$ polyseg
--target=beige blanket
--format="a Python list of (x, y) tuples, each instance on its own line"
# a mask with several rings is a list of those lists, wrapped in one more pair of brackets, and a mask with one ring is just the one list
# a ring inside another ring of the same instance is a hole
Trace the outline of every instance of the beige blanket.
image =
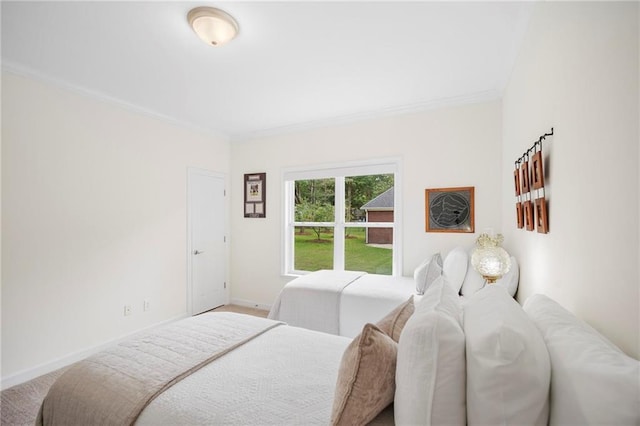
[(52, 386), (41, 407), (36, 425), (130, 425), (134, 423), (144, 408), (158, 395), (178, 381), (255, 337), (282, 323), (266, 319), (227, 313), (209, 313), (186, 319), (157, 329), (126, 341), (77, 363), (64, 373)]

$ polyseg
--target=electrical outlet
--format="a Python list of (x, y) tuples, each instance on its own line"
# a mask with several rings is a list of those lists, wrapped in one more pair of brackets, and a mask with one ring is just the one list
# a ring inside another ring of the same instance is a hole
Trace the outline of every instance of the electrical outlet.
[(149, 300), (144, 300), (143, 305), (143, 310), (145, 311), (149, 311), (150, 309), (150, 304)]
[(132, 310), (130, 305), (125, 305), (124, 308), (124, 315), (127, 316), (131, 315)]

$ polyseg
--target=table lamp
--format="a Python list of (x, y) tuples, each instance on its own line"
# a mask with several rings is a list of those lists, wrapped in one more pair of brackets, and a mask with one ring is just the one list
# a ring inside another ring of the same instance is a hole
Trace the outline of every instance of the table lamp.
[(498, 234), (494, 236), (487, 233), (483, 233), (478, 238), (476, 243), (477, 245), (472, 254), (471, 259), (472, 265), (477, 272), (490, 284), (494, 283), (509, 271), (511, 264), (509, 254), (500, 245), (504, 239), (502, 235)]

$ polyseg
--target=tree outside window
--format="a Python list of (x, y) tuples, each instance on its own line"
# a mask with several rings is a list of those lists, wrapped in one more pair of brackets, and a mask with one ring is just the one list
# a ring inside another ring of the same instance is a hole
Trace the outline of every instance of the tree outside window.
[[(373, 224), (367, 223), (367, 216), (361, 207), (394, 186), (394, 173), (315, 179), (294, 180), (294, 226), (293, 269), (297, 271), (313, 271), (321, 269), (334, 269), (361, 270), (366, 272), (391, 275), (392, 271), (393, 244), (373, 245), (367, 243), (367, 229)], [(342, 210), (337, 214), (336, 204), (341, 205)], [(337, 247), (342, 248), (336, 256), (335, 252)]]

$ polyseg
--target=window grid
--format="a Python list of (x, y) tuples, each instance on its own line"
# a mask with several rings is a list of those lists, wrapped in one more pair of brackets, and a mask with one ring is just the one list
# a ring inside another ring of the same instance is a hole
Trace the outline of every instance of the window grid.
[[(295, 255), (295, 227), (322, 227), (333, 228), (334, 241), (333, 254), (333, 269), (342, 271), (345, 267), (345, 228), (391, 228), (393, 233), (392, 276), (401, 275), (401, 246), (399, 234), (400, 225), (398, 220), (401, 216), (400, 209), (400, 190), (395, 190), (394, 209), (394, 222), (345, 222), (345, 176), (355, 176), (385, 174), (394, 174), (394, 187), (400, 188), (399, 160), (393, 160), (391, 167), (389, 162), (381, 163), (379, 168), (374, 164), (367, 164), (359, 174), (357, 166), (339, 167), (330, 167), (326, 169), (317, 169), (309, 170), (308, 175), (303, 169), (284, 173), (284, 204), (283, 257), (283, 275), (299, 275), (308, 273), (308, 271), (294, 270)], [(335, 178), (334, 222), (317, 222), (295, 221), (295, 181), (304, 180), (322, 179), (323, 178)], [(331, 176), (331, 172), (341, 171), (347, 169), (342, 176)]]

